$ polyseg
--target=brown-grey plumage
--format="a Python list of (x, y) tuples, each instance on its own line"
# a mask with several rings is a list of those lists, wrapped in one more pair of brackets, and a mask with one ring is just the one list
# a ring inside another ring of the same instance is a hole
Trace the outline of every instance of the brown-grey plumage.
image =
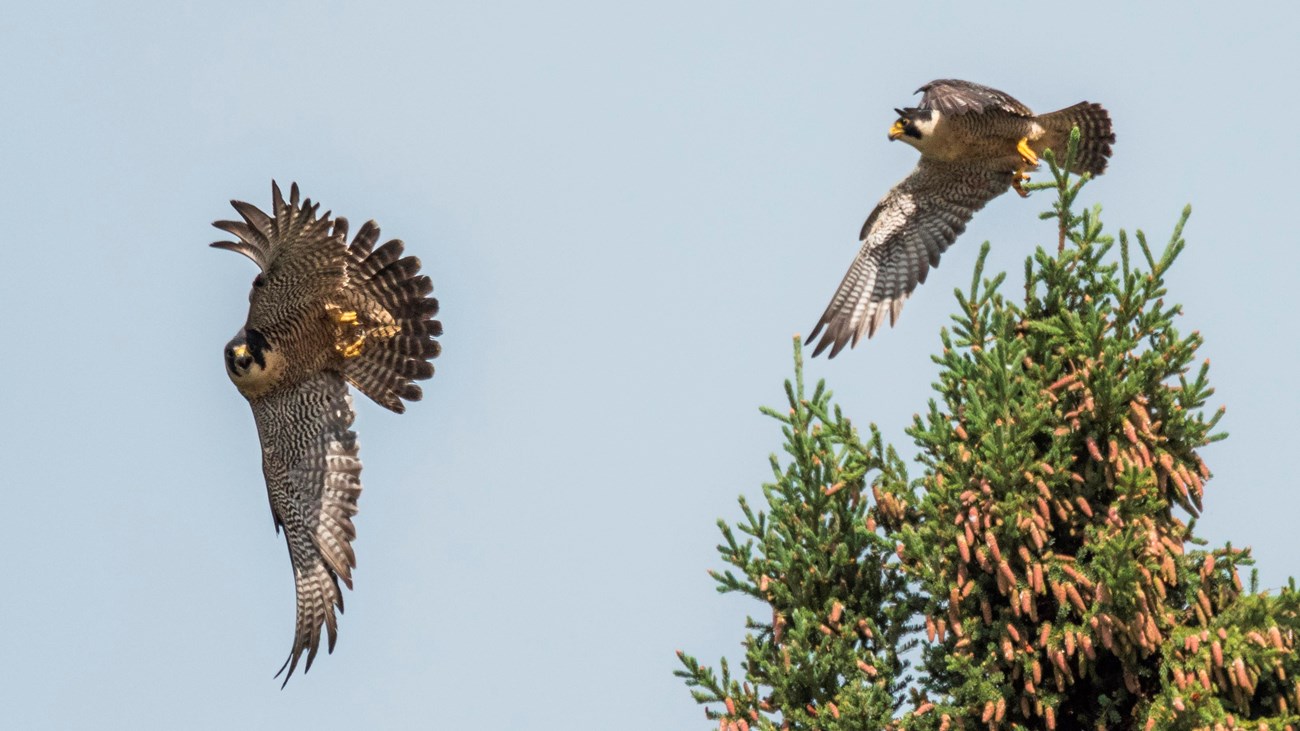
[(861, 228), (861, 249), (808, 340), (812, 342), (825, 330), (814, 350), (814, 356), (830, 348), (829, 358), (856, 344), (864, 333), (869, 339), (887, 319), (894, 325), (907, 298), (939, 262), (941, 254), (958, 238), (975, 212), (1011, 187), (1026, 195), (1019, 185), (1044, 149), (1065, 150), (1071, 130), (1078, 125), (1082, 137), (1070, 171), (1100, 176), (1105, 170), (1115, 138), (1107, 111), (1099, 105), (1086, 102), (1040, 116), (1004, 92), (969, 82), (948, 79), (933, 81), (917, 90), (923, 94), (919, 107), (895, 110), (900, 114), (890, 131), (890, 140), (900, 139), (917, 148), (922, 155), (915, 169), (882, 198)]
[(231, 201), (243, 221), (216, 221), (214, 225), (238, 238), (212, 245), (249, 256), (263, 271), (254, 279), (247, 322), (224, 351), (228, 374), (252, 407), (263, 451), (263, 469), (276, 528), (283, 529), (295, 577), (297, 608), (294, 644), (283, 668), (286, 684), (305, 651), (307, 671), (318, 652), (322, 626), (332, 653), (338, 631), (334, 609), (344, 610), (339, 581), (352, 588), (354, 517), (361, 488), (356, 434), (349, 429), (354, 417), (347, 383), (398, 414), (423, 395), (413, 380), (431, 378), (441, 330), (429, 277), (419, 274), (419, 259), (402, 256), (403, 244), (395, 239), (375, 249), (380, 229), (371, 221), (362, 226), (349, 246), (347, 219), (316, 216), (319, 206), (300, 199), (296, 183), (287, 204), (274, 181), (272, 215), (244, 202)]
[(1018, 100), (996, 89), (971, 82), (949, 79), (931, 81), (915, 91), (923, 94), (919, 109), (932, 109), (948, 115), (958, 115), (968, 112), (979, 113), (989, 110), (997, 110), (1021, 117), (1032, 117), (1032, 111)]

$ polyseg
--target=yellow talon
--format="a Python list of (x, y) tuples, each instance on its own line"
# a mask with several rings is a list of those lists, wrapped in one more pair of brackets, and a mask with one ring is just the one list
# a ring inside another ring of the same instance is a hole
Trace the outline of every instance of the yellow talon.
[(354, 310), (344, 310), (342, 307), (328, 302), (325, 306), (325, 310), (334, 321), (339, 324), (350, 323), (356, 323), (358, 319), (358, 313)]
[(351, 343), (345, 344), (338, 344), (337, 348), (344, 358), (351, 358), (359, 356), (362, 351), (363, 345), (366, 339), (365, 332), (361, 336)]
[(1021, 139), (1018, 143), (1016, 149), (1028, 167), (1036, 167), (1039, 162), (1038, 156), (1029, 145), (1027, 137)]
[(335, 348), (344, 358), (353, 358), (361, 355), (368, 339), (380, 342), (390, 339), (401, 332), (401, 326), (394, 322), (390, 314), (381, 308), (377, 312), (372, 310), (367, 311), (367, 324), (361, 324), (358, 310), (345, 310), (337, 305), (327, 304), (326, 309), (330, 317), (337, 326)]
[(1029, 193), (1021, 185), (1029, 180), (1029, 175), (1022, 170), (1017, 170), (1013, 175), (1012, 188), (1023, 198), (1028, 197)]

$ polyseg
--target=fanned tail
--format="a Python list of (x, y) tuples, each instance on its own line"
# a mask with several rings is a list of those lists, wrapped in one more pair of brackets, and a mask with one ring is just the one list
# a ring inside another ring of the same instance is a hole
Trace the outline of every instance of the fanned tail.
[(1111, 146), (1116, 139), (1108, 112), (1098, 103), (1082, 102), (1073, 106), (1040, 116), (1037, 121), (1047, 130), (1043, 146), (1053, 149), (1059, 161), (1064, 159), (1071, 131), (1076, 125), (1080, 130), (1080, 140), (1077, 153), (1071, 171), (1077, 174), (1089, 173), (1094, 176), (1103, 174), (1112, 153)]
[[(434, 339), (442, 334), (441, 322), (432, 318), (438, 313), (438, 300), (428, 295), (434, 290), (430, 278), (419, 273), (421, 262), (416, 256), (403, 257), (403, 242), (391, 240), (375, 249), (381, 230), (373, 220), (362, 225), (349, 247), (348, 289), (354, 298), (359, 296), (359, 315), (369, 315), (367, 340), (361, 344), (359, 355), (345, 359), (342, 372), (347, 380), (377, 403), (397, 413), (405, 411), (404, 401), (419, 401), (423, 392), (413, 381), (431, 378), (435, 369), (430, 361), (440, 353), (440, 344)], [(335, 227), (346, 235), (347, 222), (340, 218)]]

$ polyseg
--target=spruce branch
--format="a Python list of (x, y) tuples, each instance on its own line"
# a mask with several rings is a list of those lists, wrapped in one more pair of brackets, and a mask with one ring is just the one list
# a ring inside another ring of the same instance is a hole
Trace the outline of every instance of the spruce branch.
[[(1052, 181), (1027, 187), (1057, 190), (1045, 220), (1055, 220), (1056, 251), (1039, 248), (1025, 260), (1023, 299), (1003, 296), (1004, 273), (984, 274), (989, 245), (982, 246), (969, 287), (954, 291), (958, 309), (941, 335), (935, 395), (906, 431), (917, 449), (915, 478), (873, 424), (859, 434), (822, 382), (806, 393), (800, 342), (794, 341), (795, 378), (785, 382), (786, 408), (761, 410), (781, 424), (784, 454), (771, 456), (772, 480), (761, 487), (765, 508), (756, 511), (741, 497), (741, 521), (720, 521), (719, 555), (730, 568), (713, 574), (720, 592), (742, 592), (766, 604), (760, 619), (748, 618), (742, 679), (732, 677), (724, 660), (719, 675), (682, 652), (680, 675), (720, 729), (1192, 729), (1300, 727), (1300, 661), (1295, 650), (1300, 604), (1295, 583), (1269, 594), (1241, 576), (1254, 565), (1248, 549), (1209, 546), (1194, 533), (1211, 473), (1199, 450), (1228, 436), (1217, 428), (1224, 410), (1205, 411), (1213, 391), (1199, 333), (1178, 331), (1181, 306), (1170, 300), (1165, 277), (1185, 247), (1186, 209), (1158, 251), (1141, 231), (1106, 235), (1099, 206), (1079, 208), (1078, 197), (1089, 179), (1068, 173), (1078, 147), (1077, 129), (1061, 162), (1045, 151)], [(911, 657), (920, 657), (918, 677), (910, 676)]]
[(685, 653), (678, 653), (683, 667), (676, 671), (721, 728), (856, 729), (883, 728), (897, 709), (908, 665), (903, 656), (915, 631), (915, 603), (897, 567), (894, 544), (883, 536), (866, 496), (868, 476), (877, 473), (902, 474), (901, 460), (887, 450), (874, 427), (866, 441), (831, 403), (831, 393), (819, 382), (809, 395), (804, 382), (801, 342), (794, 339), (795, 377), (785, 383), (786, 409), (760, 409), (782, 426), (785, 460), (772, 456), (773, 480), (761, 486), (768, 509), (755, 512), (744, 498), (739, 499), (743, 519), (734, 527), (720, 520), (719, 556), (732, 568), (711, 573), (720, 592), (742, 592), (768, 604), (763, 617), (746, 620), (745, 684), (730, 677), (724, 660), (721, 677)]

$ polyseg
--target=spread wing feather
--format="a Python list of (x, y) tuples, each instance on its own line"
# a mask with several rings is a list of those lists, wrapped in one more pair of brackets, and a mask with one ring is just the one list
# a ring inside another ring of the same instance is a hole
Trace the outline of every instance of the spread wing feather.
[(825, 332), (815, 348), (814, 356), (829, 348), (831, 358), (846, 346), (856, 345), (864, 333), (871, 338), (888, 316), (891, 326), (895, 323), (908, 296), (926, 277), (930, 268), (939, 264), (940, 256), (964, 230), (975, 211), (1009, 188), (1012, 176), (956, 164), (922, 159), (912, 173), (888, 192), (866, 220), (861, 233), (861, 248), (826, 310), (807, 340), (812, 343), (825, 328)]
[(310, 199), (300, 201), (297, 183), (291, 185), (290, 200), (286, 203), (277, 184), (272, 181), (273, 215), (268, 215), (252, 204), (241, 201), (231, 202), (243, 221), (215, 221), (214, 226), (235, 236), (237, 241), (214, 242), (213, 247), (237, 252), (253, 260), (262, 271), (250, 295), (250, 308), (247, 327), (264, 332), (273, 332), (287, 319), (302, 315), (298, 308), (285, 307), (286, 303), (315, 306), (344, 287), (347, 275), (346, 220), (340, 228), (327, 212), (318, 218), (319, 204), (313, 204)]
[(282, 672), (287, 668), (286, 684), (304, 652), (308, 652), (304, 671), (309, 670), (319, 648), (322, 626), (328, 635), (328, 650), (333, 652), (338, 623), (333, 609), (344, 610), (339, 580), (351, 588), (351, 571), (356, 562), (351, 543), (356, 534), (351, 518), (357, 513), (361, 467), (355, 433), (350, 430), (354, 412), (344, 379), (335, 372), (323, 371), (290, 389), (282, 389), (252, 403), (263, 451), (263, 467), (276, 526), (283, 529), (295, 577), (297, 613), (294, 644)]
[(996, 89), (971, 82), (953, 79), (939, 79), (920, 87), (917, 91), (923, 93), (919, 108), (936, 110), (945, 115), (959, 115), (969, 113), (980, 113), (994, 108), (1017, 116), (1032, 116), (1032, 110), (1009, 95)]

